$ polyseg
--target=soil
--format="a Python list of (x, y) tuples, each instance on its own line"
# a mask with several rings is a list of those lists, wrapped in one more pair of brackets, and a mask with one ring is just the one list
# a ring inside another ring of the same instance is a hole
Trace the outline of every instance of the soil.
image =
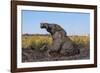
[(81, 47), (80, 50), (80, 54), (79, 54), (72, 56), (63, 56), (59, 54), (53, 54), (52, 56), (48, 57), (46, 51), (37, 50), (32, 48), (22, 48), (22, 62), (36, 62), (49, 61), (55, 61), (68, 60), (76, 60), (89, 59), (90, 57), (90, 52), (89, 47)]

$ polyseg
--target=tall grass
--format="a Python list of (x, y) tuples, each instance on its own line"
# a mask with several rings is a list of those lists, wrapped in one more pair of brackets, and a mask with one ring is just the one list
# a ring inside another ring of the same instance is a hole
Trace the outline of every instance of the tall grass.
[(23, 36), (22, 39), (22, 47), (25, 48), (31, 47), (34, 48), (40, 48), (45, 44), (51, 45), (52, 43), (52, 38), (49, 36)]
[(90, 44), (89, 40), (90, 42), (89, 37), (90, 36), (70, 36), (70, 38), (75, 44), (80, 45), (85, 47), (89, 47), (89, 42)]
[[(37, 35), (33, 35), (31, 36), (22, 36), (22, 48), (27, 48), (31, 47), (37, 49), (41, 48), (44, 44), (46, 44), (51, 45), (52, 43), (52, 38), (49, 36), (43, 36)], [(74, 43), (78, 45), (87, 46), (89, 46), (89, 37), (87, 36), (69, 36), (69, 37), (73, 42)]]

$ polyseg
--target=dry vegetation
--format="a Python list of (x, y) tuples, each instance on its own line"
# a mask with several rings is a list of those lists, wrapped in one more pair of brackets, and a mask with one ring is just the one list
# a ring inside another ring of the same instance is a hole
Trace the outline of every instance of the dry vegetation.
[[(35, 35), (31, 36), (23, 36), (22, 39), (22, 48), (26, 48), (30, 47), (38, 49), (40, 48), (45, 44), (49, 44), (49, 46), (52, 42), (52, 38), (49, 36)], [(74, 43), (78, 45), (85, 46), (83, 47), (88, 47), (89, 45), (89, 37), (87, 36), (69, 36), (69, 37), (73, 42)]]
[(49, 36), (39, 36), (35, 35), (37, 36), (33, 35), (35, 36), (23, 36), (22, 39), (22, 46), (23, 48), (27, 48), (30, 47), (39, 49), (40, 48), (45, 44), (51, 44), (52, 42), (52, 38)]

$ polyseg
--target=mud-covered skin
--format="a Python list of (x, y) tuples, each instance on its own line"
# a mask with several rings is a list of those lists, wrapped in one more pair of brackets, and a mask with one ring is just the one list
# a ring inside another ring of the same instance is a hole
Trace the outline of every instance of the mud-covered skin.
[(50, 33), (53, 40), (53, 41), (52, 45), (49, 45), (45, 47), (45, 48), (49, 49), (47, 51), (47, 53), (49, 56), (53, 54), (51, 53), (54, 52), (58, 53), (62, 55), (67, 55), (68, 56), (75, 55), (80, 53), (80, 50), (79, 49), (74, 47), (73, 44), (73, 43), (68, 36), (66, 39), (66, 37), (67, 35), (64, 29), (60, 26), (56, 24), (50, 23), (41, 23), (40, 27), (43, 29), (44, 29), (48, 30), (46, 31)]

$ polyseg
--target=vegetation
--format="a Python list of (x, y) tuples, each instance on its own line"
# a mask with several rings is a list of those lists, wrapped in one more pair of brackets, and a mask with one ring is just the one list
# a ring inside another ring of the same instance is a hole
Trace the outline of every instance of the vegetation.
[(34, 48), (40, 48), (45, 44), (51, 44), (52, 42), (52, 38), (49, 36), (39, 36), (35, 35), (37, 36), (33, 35), (35, 36), (23, 36), (22, 39), (22, 47), (25, 48), (31, 47)]
[(70, 38), (75, 44), (85, 47), (89, 48), (89, 36), (70, 36)]
[[(37, 49), (41, 48), (44, 44), (50, 44), (48, 45), (52, 44), (52, 38), (50, 36), (44, 35), (30, 35), (32, 36), (28, 35), (23, 35), (22, 38), (22, 48), (29, 48), (29, 47)], [(73, 42), (74, 43), (78, 45), (84, 46), (85, 47), (89, 47), (89, 36), (69, 36), (69, 37)]]

